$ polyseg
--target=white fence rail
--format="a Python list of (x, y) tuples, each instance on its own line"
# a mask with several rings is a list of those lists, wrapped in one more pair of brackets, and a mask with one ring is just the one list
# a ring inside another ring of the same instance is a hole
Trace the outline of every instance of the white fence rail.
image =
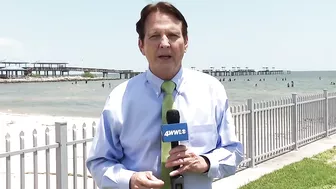
[(253, 167), (257, 164), (285, 153), (292, 150), (296, 150), (300, 147), (322, 138), (336, 133), (336, 93), (328, 93), (325, 89), (323, 94), (310, 95), (299, 97), (295, 94), (287, 98), (265, 102), (260, 102), (254, 103), (250, 98), (246, 104), (230, 107), (236, 127), (236, 133), (239, 139), (243, 143), (246, 156), (245, 160), (240, 166), (240, 170), (249, 167)]
[[(336, 92), (330, 94), (325, 90), (323, 94), (311, 95), (299, 97), (295, 93), (289, 98), (265, 102), (254, 102), (250, 98), (246, 104), (231, 107), (231, 110), (236, 128), (236, 133), (239, 139), (244, 144), (244, 152), (246, 156), (244, 162), (240, 165), (239, 170), (254, 166), (269, 159), (283, 154), (292, 150), (297, 150), (302, 146), (336, 133)], [(45, 136), (41, 145), (38, 145), (38, 131), (34, 129), (31, 136), (33, 141), (26, 141), (27, 136), (24, 132), (20, 132), (19, 136), (12, 136), (8, 133), (5, 138), (5, 152), (0, 154), (0, 160), (5, 160), (5, 178), (0, 179), (0, 188), (13, 189), (11, 188), (29, 189), (33, 188), (60, 189), (70, 188), (77, 189), (81, 188), (86, 189), (96, 189), (97, 187), (89, 174), (85, 165), (88, 149), (96, 132), (96, 124), (93, 122), (89, 129), (84, 123), (79, 136), (78, 129), (75, 125), (71, 128), (67, 126), (67, 123), (61, 123), (57, 122), (54, 127), (45, 128), (44, 133)], [(19, 149), (13, 151), (11, 142), (19, 140)], [(32, 144), (32, 147), (26, 148), (26, 144)], [(16, 171), (12, 167), (16, 168), (19, 174), (12, 174)], [(69, 137), (73, 140), (68, 141)]]

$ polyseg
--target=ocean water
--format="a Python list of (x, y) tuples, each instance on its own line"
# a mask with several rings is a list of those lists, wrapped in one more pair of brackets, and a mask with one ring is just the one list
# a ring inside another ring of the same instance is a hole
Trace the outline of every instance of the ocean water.
[[(113, 88), (125, 80), (110, 80), (105, 82), (105, 88), (101, 86), (102, 81), (89, 81), (86, 85), (84, 81), (76, 84), (72, 82), (32, 83), (24, 83), (0, 84), (0, 112), (15, 113), (52, 115), (59, 116), (99, 117), (107, 97)], [(218, 79), (226, 79), (222, 82), (225, 87), (229, 99), (230, 105), (236, 105), (246, 103), (247, 99), (251, 98), (255, 101), (260, 101), (278, 99), (291, 96), (293, 92), (301, 95), (323, 93), (323, 88), (331, 92), (336, 92), (336, 85), (331, 85), (331, 82), (336, 82), (336, 71), (316, 71), (314, 72), (293, 72), (290, 74), (282, 75), (252, 76), (218, 77)], [(287, 87), (287, 83), (291, 83), (292, 80), (294, 83), (294, 87)], [(110, 82), (111, 88), (108, 87)], [(231, 83), (229, 80), (231, 77)]]

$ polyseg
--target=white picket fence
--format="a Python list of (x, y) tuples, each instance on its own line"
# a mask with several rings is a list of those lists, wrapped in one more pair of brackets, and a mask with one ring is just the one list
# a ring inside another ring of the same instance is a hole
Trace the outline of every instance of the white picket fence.
[[(294, 94), (290, 97), (278, 100), (263, 102), (255, 102), (251, 99), (248, 99), (246, 104), (231, 107), (234, 123), (236, 127), (236, 134), (244, 146), (245, 159), (239, 167), (239, 171), (249, 167), (253, 167), (258, 164), (292, 150), (298, 150), (302, 146), (336, 133), (336, 92), (330, 94), (325, 89), (322, 94), (318, 94), (305, 96), (298, 96)], [(0, 154), (0, 160), (4, 160), (5, 166), (4, 174), (0, 177), (0, 188), (12, 189), (17, 188), (24, 189), (37, 188), (54, 189), (52, 188), (63, 189), (69, 188), (78, 189), (87, 189), (98, 188), (85, 167), (85, 162), (91, 142), (96, 132), (96, 122), (89, 126), (84, 123), (80, 129), (80, 135), (76, 126), (68, 127), (66, 123), (56, 122), (54, 127), (48, 127), (44, 132), (44, 139), (38, 138), (38, 131), (33, 129), (33, 133), (26, 135), (23, 131), (17, 136), (11, 136), (9, 132), (5, 138), (5, 152)], [(19, 149), (13, 151), (11, 143), (19, 140)], [(27, 136), (31, 136), (32, 141), (26, 141)], [(24, 146), (32, 143), (32, 147), (28, 148)], [(44, 140), (45, 141), (38, 145), (38, 141)]]

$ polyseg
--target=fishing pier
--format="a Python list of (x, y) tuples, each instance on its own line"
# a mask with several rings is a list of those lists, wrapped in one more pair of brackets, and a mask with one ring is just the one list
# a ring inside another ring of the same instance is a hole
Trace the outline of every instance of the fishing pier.
[[(0, 62), (0, 78), (22, 78), (26, 76), (30, 76), (35, 75), (41, 77), (56, 77), (69, 76), (70, 71), (71, 72), (96, 73), (101, 73), (103, 78), (107, 78), (109, 74), (119, 74), (119, 79), (128, 79), (133, 77), (143, 72), (136, 72), (132, 70), (125, 70), (109, 69), (99, 68), (77, 67), (72, 67), (67, 65), (70, 63), (44, 62), (36, 62), (32, 63), (26, 62)], [(237, 67), (239, 69), (226, 70), (222, 68), (221, 70), (210, 67), (212, 69), (198, 70), (203, 72), (216, 77), (227, 76), (236, 76), (259, 75), (273, 75), (290, 74), (290, 71), (280, 70), (274, 70), (276, 69), (269, 70), (268, 67), (264, 67), (264, 70), (255, 71), (254, 69), (241, 69)], [(192, 69), (196, 69), (193, 66)]]
[(267, 70), (269, 69), (256, 71), (253, 69), (248, 69), (230, 70), (218, 70), (208, 69), (206, 70), (202, 70), (203, 72), (216, 77), (225, 76), (239, 76), (258, 75), (275, 75), (290, 74), (291, 72), (292, 71), (278, 70)]
[(43, 77), (47, 77), (51, 76), (53, 77), (68, 76), (71, 71), (88, 73), (102, 73), (103, 78), (107, 78), (109, 74), (119, 74), (119, 79), (128, 79), (133, 77), (137, 75), (142, 72), (135, 72), (132, 70), (124, 70), (108, 69), (98, 68), (76, 67), (69, 67), (68, 64), (70, 63), (65, 63), (37, 62), (33, 63), (25, 62), (0, 62), (0, 78), (19, 78), (31, 75), (35, 75)]

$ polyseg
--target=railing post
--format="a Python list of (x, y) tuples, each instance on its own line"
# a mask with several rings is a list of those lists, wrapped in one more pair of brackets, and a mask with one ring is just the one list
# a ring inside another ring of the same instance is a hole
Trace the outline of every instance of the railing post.
[[(12, 184), (11, 183), (11, 172), (12, 174), (11, 167), (11, 156), (7, 156), (9, 157), (6, 157), (6, 189), (10, 189)], [(7, 133), (5, 137), (6, 143), (6, 152), (10, 152), (11, 150), (10, 151), (11, 143), (11, 139), (9, 134)]]
[(325, 97), (324, 102), (325, 102), (324, 109), (325, 107), (324, 112), (324, 126), (326, 133), (326, 137), (330, 136), (329, 135), (329, 121), (328, 116), (329, 118), (328, 106), (329, 108), (328, 103), (328, 90), (324, 89), (323, 92), (324, 90), (324, 99)]
[(292, 108), (292, 141), (294, 144), (294, 150), (298, 150), (298, 133), (297, 116), (297, 95), (298, 94), (294, 93), (292, 95), (293, 104), (294, 104)]
[(255, 165), (255, 153), (256, 149), (255, 142), (255, 133), (254, 116), (254, 110), (253, 101), (252, 99), (248, 99), (247, 103), (247, 107), (249, 111), (248, 117), (247, 130), (247, 136), (248, 142), (247, 140), (248, 148), (248, 156), (251, 160), (251, 162), (249, 165), (249, 167), (254, 167)]
[(67, 189), (68, 187), (68, 178), (67, 151), (67, 123), (61, 122), (56, 122), (55, 125), (55, 142), (59, 144), (59, 146), (56, 150), (56, 188), (59, 189)]

